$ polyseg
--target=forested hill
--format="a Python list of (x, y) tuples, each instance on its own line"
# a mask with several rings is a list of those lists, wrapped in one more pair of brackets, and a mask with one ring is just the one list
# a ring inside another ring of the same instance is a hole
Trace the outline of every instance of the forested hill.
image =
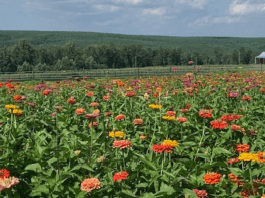
[(254, 57), (265, 51), (265, 38), (246, 38), (224, 37), (179, 37), (159, 36), (127, 35), (104, 33), (80, 32), (69, 32), (27, 31), (0, 31), (0, 72), (29, 71), (38, 71), (78, 69), (93, 69), (142, 67), (164, 65), (187, 65), (188, 61), (194, 61), (194, 64), (200, 65), (207, 64), (249, 64), (255, 61)]
[(47, 47), (54, 45), (63, 46), (66, 42), (71, 41), (78, 47), (84, 47), (88, 45), (94, 44), (98, 45), (103, 44), (114, 43), (116, 47), (123, 45), (128, 45), (141, 44), (145, 48), (149, 48), (153, 49), (161, 47), (166, 48), (181, 48), (183, 51), (192, 53), (193, 52), (207, 53), (210, 57), (214, 55), (214, 50), (216, 46), (220, 46), (224, 48), (225, 51), (233, 51), (234, 49), (238, 50), (242, 47), (249, 49), (255, 54), (259, 54), (263, 51), (265, 51), (265, 37), (261, 38), (250, 38), (228, 37), (184, 37), (162, 36), (136, 35), (129, 35), (105, 33), (87, 32), (71, 32), (49, 31), (0, 31), (0, 48), (4, 46), (11, 46), (18, 43), (19, 39), (24, 39), (28, 41), (32, 47), (39, 48), (40, 46)]

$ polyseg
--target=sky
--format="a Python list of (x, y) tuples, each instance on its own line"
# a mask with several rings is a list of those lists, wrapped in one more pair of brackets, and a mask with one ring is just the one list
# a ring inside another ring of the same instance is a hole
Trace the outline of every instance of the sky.
[(211, 36), (234, 37), (264, 37), (265, 33), (265, 0), (0, 0), (0, 30), (26, 30), (49, 31), (73, 31), (114, 33), (136, 35), (153, 35), (176, 36)]

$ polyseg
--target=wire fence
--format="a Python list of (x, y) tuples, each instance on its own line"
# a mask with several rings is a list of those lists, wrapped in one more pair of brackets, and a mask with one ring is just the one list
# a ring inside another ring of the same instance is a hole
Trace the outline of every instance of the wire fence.
[(93, 78), (102, 78), (107, 77), (116, 78), (135, 77), (146, 76), (144, 77), (153, 76), (163, 76), (180, 75), (188, 73), (193, 73), (196, 69), (200, 68), (199, 73), (204, 75), (213, 72), (241, 71), (247, 70), (251, 70), (263, 72), (265, 68), (262, 64), (258, 64), (254, 65), (244, 65), (240, 66), (236, 65), (217, 65), (187, 66), (177, 66), (155, 67), (133, 68), (112, 69), (108, 69), (80, 70), (54, 71), (38, 72), (34, 71), (26, 72), (10, 72), (0, 73), (0, 81), (5, 81), (11, 79), (15, 81), (21, 81), (40, 80), (53, 81), (66, 79), (71, 78), (82, 78), (86, 77)]

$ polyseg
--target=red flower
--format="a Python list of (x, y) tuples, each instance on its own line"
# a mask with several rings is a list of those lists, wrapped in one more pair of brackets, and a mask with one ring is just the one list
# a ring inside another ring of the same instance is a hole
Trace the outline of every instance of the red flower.
[(229, 114), (227, 115), (222, 115), (221, 117), (222, 121), (231, 121), (238, 120), (244, 116), (242, 115), (233, 114)]
[(43, 95), (49, 95), (50, 91), (51, 90), (43, 90)]
[(194, 189), (192, 190), (196, 193), (197, 197), (202, 198), (204, 198), (208, 196), (206, 190), (202, 190)]
[(108, 101), (110, 98), (110, 96), (103, 96), (103, 100), (106, 101)]
[(223, 121), (214, 120), (210, 122), (211, 125), (213, 129), (223, 129), (227, 127), (228, 126), (227, 122)]
[(133, 122), (134, 125), (143, 125), (144, 123), (143, 119), (137, 118), (139, 119), (134, 119)]
[(19, 95), (15, 95), (14, 94), (13, 99), (17, 101), (21, 99), (21, 96)]
[(85, 94), (87, 95), (86, 96), (90, 97), (95, 95), (94, 94), (93, 92), (89, 92)]
[(111, 116), (112, 114), (112, 113), (108, 111), (108, 112), (105, 113), (105, 116)]
[(127, 92), (126, 92), (125, 96), (128, 97), (132, 97), (136, 95), (135, 92), (131, 91)]
[(123, 180), (126, 180), (128, 175), (130, 175), (125, 171), (120, 171), (122, 172), (118, 172), (114, 174), (113, 179), (114, 182), (118, 181), (119, 182)]
[(174, 147), (170, 145), (153, 145), (152, 149), (154, 152), (161, 153), (164, 151), (168, 153), (171, 153), (174, 149)]
[(176, 112), (174, 111), (168, 111), (166, 112), (167, 116), (175, 116), (176, 114)]
[(6, 169), (1, 169), (0, 172), (0, 179), (8, 178), (10, 174), (10, 172)]
[(132, 147), (132, 145), (131, 141), (127, 140), (115, 140), (113, 144), (113, 148), (120, 148), (121, 149), (128, 148)]
[(75, 101), (74, 97), (71, 97), (66, 101), (70, 104), (76, 104), (76, 99)]
[(249, 152), (250, 150), (250, 145), (246, 144), (236, 144), (236, 152)]
[(89, 128), (93, 127), (98, 126), (98, 122), (94, 121), (88, 125)]
[(99, 103), (95, 102), (91, 102), (93, 103), (90, 103), (90, 107), (95, 107), (99, 106)]
[(117, 121), (119, 121), (125, 119), (125, 115), (121, 114), (115, 117), (116, 122)]

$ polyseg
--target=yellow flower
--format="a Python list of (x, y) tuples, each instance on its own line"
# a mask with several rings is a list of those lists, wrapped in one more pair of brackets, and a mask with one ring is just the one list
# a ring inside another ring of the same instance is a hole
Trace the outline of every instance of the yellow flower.
[(17, 114), (22, 114), (22, 110), (18, 109), (13, 109), (12, 111), (10, 108), (8, 112), (10, 113)]
[(150, 104), (149, 107), (153, 109), (161, 109), (162, 107), (162, 105), (160, 105)]
[(239, 157), (238, 158), (239, 160), (244, 161), (250, 161), (254, 162), (258, 161), (258, 157), (257, 154), (251, 153), (240, 153)]
[(74, 151), (74, 153), (76, 156), (80, 156), (79, 155), (81, 152), (81, 150), (78, 150)]
[(4, 106), (6, 107), (4, 108), (9, 109), (19, 109), (19, 106), (14, 105), (10, 104)]
[(121, 131), (117, 131), (115, 132), (113, 131), (109, 133), (109, 136), (112, 137), (120, 137), (121, 138), (125, 136), (125, 133)]
[(175, 120), (175, 116), (163, 116), (162, 119), (167, 120), (171, 121), (169, 120)]
[(179, 144), (176, 140), (164, 140), (162, 143), (162, 145), (169, 145), (173, 147), (177, 147)]
[(128, 90), (131, 91), (132, 89), (132, 87), (129, 87)]

